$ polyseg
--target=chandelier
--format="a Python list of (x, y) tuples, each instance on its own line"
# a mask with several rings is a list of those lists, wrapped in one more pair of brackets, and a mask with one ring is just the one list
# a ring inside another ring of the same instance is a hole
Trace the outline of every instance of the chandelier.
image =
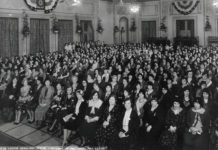
[(137, 13), (138, 12), (140, 7), (137, 5), (132, 5), (134, 6), (130, 6), (130, 11), (133, 13)]
[(71, 6), (76, 6), (81, 4), (81, 1), (79, 0), (65, 0), (68, 5)]
[(119, 5), (123, 5), (123, 0), (120, 0)]
[(218, 1), (214, 1), (213, 4), (213, 6), (218, 7)]

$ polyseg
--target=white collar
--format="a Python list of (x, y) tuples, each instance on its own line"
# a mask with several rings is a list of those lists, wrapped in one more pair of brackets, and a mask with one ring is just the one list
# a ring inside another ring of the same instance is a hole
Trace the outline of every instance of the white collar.
[(192, 107), (192, 111), (196, 113), (203, 114), (205, 113), (205, 109), (203, 108), (199, 108), (201, 109), (196, 110), (193, 108)]
[(102, 102), (99, 98), (98, 101), (90, 100), (89, 102), (89, 106), (92, 107), (96, 108), (100, 108), (102, 104)]
[(207, 85), (208, 88), (212, 83), (212, 81), (210, 81)]

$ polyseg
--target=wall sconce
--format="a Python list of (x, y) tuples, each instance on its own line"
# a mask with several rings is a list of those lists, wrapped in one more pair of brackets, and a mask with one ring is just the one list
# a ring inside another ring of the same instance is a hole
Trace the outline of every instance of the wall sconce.
[(76, 33), (80, 34), (82, 32), (82, 28), (80, 24), (79, 18), (76, 14), (75, 18), (76, 16)]
[(163, 16), (162, 21), (160, 25), (160, 31), (166, 32), (167, 28), (165, 24), (166, 17), (164, 17)]
[(101, 34), (104, 30), (101, 23), (101, 19), (98, 19), (97, 31), (96, 29), (96, 31)]
[(114, 33), (116, 33), (120, 31), (119, 27), (118, 26), (114, 26)]
[(136, 26), (135, 19), (133, 17), (131, 28), (130, 26), (130, 31), (133, 32), (135, 32), (137, 28)]
[(209, 20), (209, 16), (206, 16), (206, 20), (205, 31), (211, 31), (212, 28)]
[(23, 14), (23, 26), (22, 33), (24, 37), (28, 36), (30, 34), (30, 30), (28, 22), (28, 16), (26, 12), (25, 11), (24, 9)]
[(55, 14), (54, 13), (52, 17), (53, 19), (53, 25), (52, 29), (53, 33), (58, 34), (60, 30), (60, 29), (59, 25), (58, 20)]
[(125, 31), (124, 27), (121, 27), (121, 31), (120, 29), (121, 34), (125, 32)]
[(160, 31), (162, 31), (166, 32), (167, 28), (165, 24), (163, 23), (161, 23), (160, 27)]

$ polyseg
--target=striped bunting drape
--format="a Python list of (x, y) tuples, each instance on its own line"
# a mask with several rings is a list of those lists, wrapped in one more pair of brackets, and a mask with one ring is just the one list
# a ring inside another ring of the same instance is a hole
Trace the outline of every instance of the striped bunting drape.
[(188, 14), (192, 13), (199, 3), (201, 1), (197, 0), (175, 0), (172, 4), (176, 10), (180, 13), (184, 15), (188, 15)]
[(44, 10), (45, 13), (49, 13), (54, 9), (55, 9), (57, 5), (59, 0), (24, 0), (26, 4), (30, 9), (34, 11), (39, 10)]

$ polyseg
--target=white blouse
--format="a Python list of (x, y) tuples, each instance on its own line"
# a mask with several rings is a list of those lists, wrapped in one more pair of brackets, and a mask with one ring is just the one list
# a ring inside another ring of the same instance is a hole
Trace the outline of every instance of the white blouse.
[(81, 103), (85, 100), (78, 100), (78, 101), (75, 108), (75, 114), (78, 115), (79, 114), (79, 110)]
[(123, 121), (123, 131), (124, 129), (127, 133), (128, 129), (129, 131), (128, 127), (130, 119), (131, 111), (132, 113), (132, 107), (130, 110), (126, 110), (125, 113)]

